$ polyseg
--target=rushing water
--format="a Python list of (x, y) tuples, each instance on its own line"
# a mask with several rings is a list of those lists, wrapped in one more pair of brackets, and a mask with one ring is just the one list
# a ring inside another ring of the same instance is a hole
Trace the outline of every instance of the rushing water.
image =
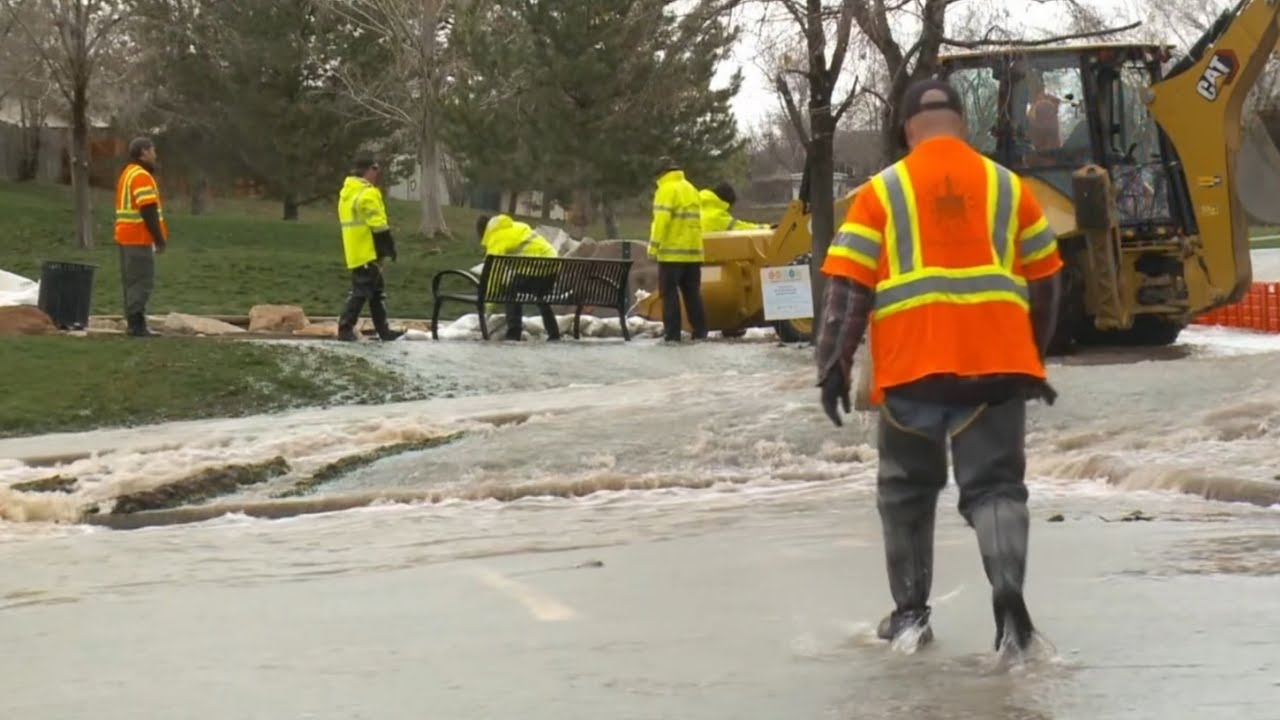
[[(1179, 346), (1154, 353), (1102, 353), (1068, 359), (1050, 369), (1061, 400), (1031, 409), (1029, 447), (1034, 523), (1030, 597), (1035, 615), (1056, 649), (1030, 669), (997, 672), (989, 665), (990, 617), (973, 539), (953, 512), (941, 512), (935, 597), (938, 647), (910, 656), (889, 654), (868, 636), (887, 603), (874, 502), (873, 425), (856, 414), (839, 430), (821, 415), (808, 351), (758, 340), (666, 348), (650, 340), (503, 344), (411, 342), (350, 348), (393, 364), (437, 397), (427, 401), (0, 441), (0, 593), (1, 676), (15, 717), (413, 717), (1088, 718), (1266, 717), (1276, 693), (1276, 571), (1280, 393), (1275, 339), (1193, 327)], [(145, 530), (104, 530), (117, 499), (230, 465), (259, 463), (280, 457), (286, 473), (138, 517)], [(58, 475), (68, 492), (20, 492), (3, 488)], [(393, 445), (401, 451), (331, 472), (335, 465)], [(1135, 509), (1154, 521), (1116, 522)], [(425, 449), (404, 449), (433, 437), (449, 440)]]

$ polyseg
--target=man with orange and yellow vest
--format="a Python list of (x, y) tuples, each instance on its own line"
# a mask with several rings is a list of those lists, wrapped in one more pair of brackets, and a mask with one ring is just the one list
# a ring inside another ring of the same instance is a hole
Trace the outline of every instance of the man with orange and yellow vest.
[(1018, 176), (969, 147), (963, 106), (956, 90), (940, 80), (925, 80), (908, 88), (902, 110), (907, 156), (876, 176), (857, 194), (821, 268), (829, 278), (816, 353), (823, 406), (834, 424), (841, 425), (837, 402), (850, 411), (849, 388), (853, 354), (869, 322), (872, 363), (872, 402), (879, 405), (877, 502), (882, 524), (889, 584), (896, 609), (879, 624), (879, 637), (896, 642), (923, 643), (933, 639), (929, 621), (936, 503), (948, 477), (948, 441), (960, 497), (958, 510), (975, 532), (992, 593), (998, 651), (1024, 651), (1036, 633), (1022, 595), (1029, 529), (1024, 448), (1026, 400), (1040, 398), (1051, 404), (1056, 396), (1046, 380), (1043, 358), (1056, 323), (1061, 261), (1054, 235), (1035, 197)]
[(144, 136), (131, 140), (128, 149), (130, 160), (119, 177), (116, 192), (114, 237), (120, 251), (121, 281), (128, 335), (134, 337), (150, 337), (156, 335), (147, 328), (146, 308), (154, 287), (155, 255), (166, 251), (168, 232), (158, 187), (153, 174), (156, 168), (156, 153), (153, 142)]

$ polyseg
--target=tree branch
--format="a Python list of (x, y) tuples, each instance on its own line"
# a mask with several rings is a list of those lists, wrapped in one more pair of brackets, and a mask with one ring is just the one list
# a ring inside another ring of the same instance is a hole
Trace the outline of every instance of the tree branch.
[(993, 46), (1022, 47), (1034, 47), (1048, 45), (1065, 41), (1100, 37), (1128, 31), (1140, 27), (1143, 23), (1139, 20), (1126, 25), (1107, 29), (1054, 36), (1046, 38), (1033, 40), (989, 40), (965, 41), (942, 37), (942, 43), (950, 46), (968, 49), (974, 49)]
[(780, 73), (775, 80), (775, 87), (781, 98), (788, 116), (802, 143), (807, 151), (811, 144), (809, 134), (805, 128), (805, 122), (795, 102), (790, 89)]
[(838, 106), (833, 115), (833, 124), (838, 125), (842, 117), (851, 107), (856, 98), (863, 94), (863, 90), (859, 87), (860, 83), (858, 79), (855, 79), (854, 85), (842, 103)]

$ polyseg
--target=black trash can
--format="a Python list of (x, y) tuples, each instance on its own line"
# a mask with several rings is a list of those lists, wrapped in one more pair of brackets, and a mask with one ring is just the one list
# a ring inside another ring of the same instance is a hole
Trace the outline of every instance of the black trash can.
[(43, 261), (41, 268), (38, 307), (49, 316), (56, 326), (64, 330), (83, 330), (88, 324), (91, 305), (94, 273), (97, 266), (63, 261)]

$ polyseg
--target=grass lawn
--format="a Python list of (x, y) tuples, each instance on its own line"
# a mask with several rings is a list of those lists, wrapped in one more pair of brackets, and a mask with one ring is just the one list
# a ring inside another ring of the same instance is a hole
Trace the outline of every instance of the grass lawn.
[(14, 337), (0, 339), (0, 365), (9, 379), (21, 378), (21, 391), (10, 393), (0, 405), (0, 437), (192, 419), (241, 416), (298, 407), (348, 403), (371, 403), (412, 398), (398, 389), (406, 385), (401, 378), (361, 357), (325, 352), (321, 349), (239, 341), (186, 338), (147, 339), (54, 337)]
[[(312, 316), (338, 315), (350, 278), (343, 264), (340, 236), (333, 209), (325, 202), (303, 208), (299, 222), (282, 222), (278, 201), (216, 200), (210, 213), (194, 216), (183, 198), (171, 198), (165, 211), (172, 239), (167, 253), (158, 258), (156, 289), (148, 312), (159, 315), (172, 311), (200, 314), (246, 314), (252, 305), (266, 303), (301, 305)], [(73, 247), (71, 195), (68, 187), (0, 182), (0, 268), (38, 280), (42, 260), (58, 260), (96, 264), (92, 314), (117, 314), (121, 309), (118, 255), (112, 240), (113, 202), (111, 192), (94, 191), (95, 249), (83, 251)], [(418, 204), (389, 200), (388, 209), (397, 243), (398, 261), (387, 266), (388, 304), (393, 317), (430, 317), (430, 279), (439, 269), (472, 267), (483, 259), (473, 230), (478, 210), (449, 207), (444, 210), (453, 238), (431, 241), (415, 238)], [(647, 232), (644, 219), (629, 219), (621, 222), (622, 234)], [(601, 227), (588, 229), (590, 237), (602, 237)], [(449, 307), (458, 315), (465, 311), (456, 304)], [(537, 226), (538, 218), (521, 218)]]

